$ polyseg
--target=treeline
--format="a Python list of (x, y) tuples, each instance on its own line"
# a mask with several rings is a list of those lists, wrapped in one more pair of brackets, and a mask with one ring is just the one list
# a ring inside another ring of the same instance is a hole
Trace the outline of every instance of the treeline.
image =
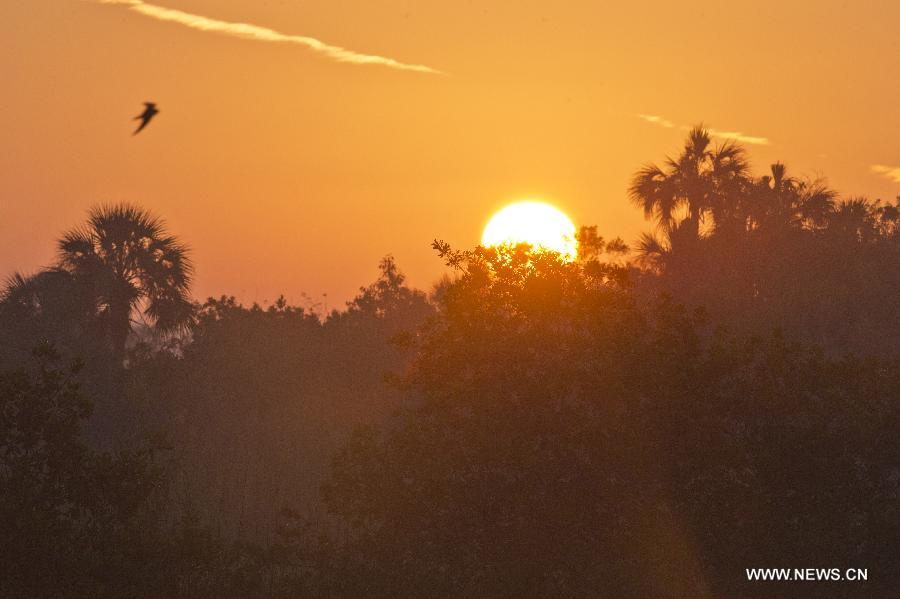
[[(589, 226), (579, 233), (579, 261), (567, 263), (524, 247), (462, 251), (434, 242), (451, 273), (429, 294), (410, 288), (392, 260), (382, 261), (380, 277), (341, 309), (322, 316), (280, 300), (270, 307), (244, 306), (227, 297), (190, 304), (190, 251), (155, 218), (130, 205), (97, 208), (86, 225), (62, 237), (58, 262), (33, 276), (12, 276), (0, 301), (0, 597), (756, 597), (887, 596), (898, 587), (896, 557), (900, 552), (900, 408), (897, 206), (841, 198), (822, 182), (793, 179), (777, 164), (768, 177), (752, 176), (742, 149), (729, 143), (715, 148), (698, 128), (678, 158), (637, 173), (630, 194), (654, 221), (655, 231), (631, 249), (620, 240), (605, 241)], [(857, 567), (869, 569), (868, 583), (749, 583), (744, 571), (756, 567)]]
[(662, 166), (648, 164), (635, 175), (628, 194), (657, 228), (636, 243), (635, 261), (656, 275), (640, 279), (650, 292), (666, 291), (687, 305), (704, 306), (716, 321), (746, 333), (781, 329), (792, 337), (822, 348), (833, 355), (856, 354), (900, 355), (900, 302), (892, 300), (900, 295), (900, 196), (891, 204), (859, 197), (842, 198), (821, 179), (811, 180), (792, 176), (783, 163), (774, 163), (767, 175), (753, 176), (744, 149), (731, 142), (714, 147), (706, 130), (694, 128), (677, 158), (669, 158)]

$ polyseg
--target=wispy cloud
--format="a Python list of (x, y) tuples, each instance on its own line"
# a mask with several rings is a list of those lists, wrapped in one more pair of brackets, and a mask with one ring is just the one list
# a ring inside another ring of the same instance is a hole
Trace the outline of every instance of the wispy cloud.
[(754, 136), (746, 135), (741, 132), (725, 131), (719, 131), (715, 129), (709, 129), (710, 136), (726, 139), (730, 139), (754, 145), (769, 145), (770, 143), (769, 139), (765, 137)]
[(900, 167), (895, 167), (883, 165), (877, 165), (877, 164), (870, 167), (871, 172), (878, 174), (895, 182), (900, 183)]
[(675, 127), (675, 124), (659, 116), (655, 115), (641, 114), (636, 114), (637, 117), (650, 123), (659, 125), (666, 128), (671, 128)]
[[(721, 131), (711, 128), (708, 129), (710, 136), (725, 139), (729, 139), (755, 145), (770, 145), (770, 140), (765, 137), (747, 135), (738, 131)], [(673, 128), (677, 127), (683, 130), (690, 130), (690, 127), (686, 125), (678, 125), (660, 116), (645, 114), (636, 114), (635, 116), (649, 123), (668, 128)]]
[(325, 43), (313, 37), (287, 34), (268, 28), (251, 24), (225, 21), (189, 13), (179, 10), (159, 6), (139, 0), (88, 0), (102, 4), (122, 6), (148, 17), (162, 21), (176, 23), (196, 30), (226, 35), (238, 38), (259, 41), (299, 45), (338, 62), (362, 65), (380, 65), (395, 69), (441, 75), (440, 71), (424, 65), (404, 63), (388, 57), (361, 53)]

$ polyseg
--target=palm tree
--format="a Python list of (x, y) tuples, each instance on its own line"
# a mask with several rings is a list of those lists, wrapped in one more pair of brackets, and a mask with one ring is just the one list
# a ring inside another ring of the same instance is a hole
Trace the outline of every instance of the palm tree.
[(59, 267), (90, 288), (96, 315), (117, 357), (123, 358), (133, 314), (161, 333), (175, 332), (187, 326), (192, 318), (192, 305), (188, 295), (193, 270), (186, 246), (166, 232), (163, 222), (148, 212), (127, 203), (111, 206), (100, 206), (90, 210), (87, 225), (68, 231), (59, 241)]
[(797, 222), (802, 226), (811, 229), (820, 229), (825, 227), (829, 218), (835, 207), (835, 202), (838, 196), (837, 192), (830, 188), (822, 178), (809, 181), (802, 181), (800, 186), (796, 217)]
[(49, 342), (60, 349), (77, 345), (83, 349), (97, 339), (97, 331), (94, 307), (89, 289), (75, 281), (70, 272), (57, 268), (48, 268), (29, 276), (17, 272), (6, 279), (0, 292), (0, 329), (9, 336), (9, 348), (17, 347), (25, 355), (39, 343)]
[(33, 319), (42, 319), (50, 323), (72, 327), (88, 325), (93, 315), (93, 305), (85, 285), (78, 285), (71, 273), (60, 268), (46, 268), (31, 276), (16, 272), (7, 278), (0, 292), (0, 311), (12, 315), (18, 320)]
[(788, 176), (786, 166), (779, 161), (770, 166), (771, 174), (760, 177), (756, 184), (753, 196), (753, 217), (758, 226), (771, 229), (803, 228), (814, 229), (824, 226), (833, 208), (836, 194), (822, 179), (806, 180)]
[(828, 231), (839, 235), (857, 242), (867, 242), (876, 237), (878, 232), (877, 225), (877, 204), (860, 197), (840, 201), (829, 216)]
[[(662, 271), (663, 267), (677, 267), (677, 259), (692, 256), (691, 252), (684, 250), (690, 248), (692, 240), (696, 239), (696, 234), (687, 219), (675, 224), (662, 235), (646, 232), (642, 233), (636, 245), (635, 253), (637, 264), (646, 269), (658, 272)], [(674, 247), (681, 248), (679, 252), (673, 252)]]
[(660, 236), (649, 232), (643, 232), (636, 245), (635, 253), (637, 264), (642, 268), (656, 272), (659, 272), (670, 253), (670, 248), (667, 241), (660, 238)]
[(682, 233), (678, 240), (698, 239), (704, 221), (717, 228), (740, 218), (740, 205), (748, 180), (748, 166), (743, 148), (730, 141), (713, 148), (708, 130), (698, 125), (691, 130), (682, 152), (677, 159), (667, 158), (663, 167), (649, 163), (636, 173), (628, 190), (629, 199), (643, 210), (646, 218), (653, 219), (668, 239), (670, 250), (674, 244), (670, 234), (678, 224)]

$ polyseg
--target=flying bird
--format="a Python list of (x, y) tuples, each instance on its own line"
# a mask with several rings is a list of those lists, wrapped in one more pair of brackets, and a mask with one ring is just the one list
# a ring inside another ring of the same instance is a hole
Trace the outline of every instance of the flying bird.
[(132, 120), (136, 120), (140, 119), (142, 121), (139, 127), (134, 131), (133, 135), (135, 135), (145, 128), (154, 116), (159, 112), (156, 107), (155, 103), (151, 102), (144, 102), (145, 109), (141, 114), (137, 116)]

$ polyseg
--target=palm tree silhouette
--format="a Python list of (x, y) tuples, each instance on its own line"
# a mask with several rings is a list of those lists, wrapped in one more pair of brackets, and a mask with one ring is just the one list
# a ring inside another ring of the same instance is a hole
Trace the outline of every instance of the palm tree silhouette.
[(174, 332), (185, 327), (191, 321), (193, 308), (188, 295), (193, 271), (188, 248), (175, 237), (167, 233), (162, 221), (148, 212), (127, 203), (111, 206), (100, 206), (90, 210), (87, 225), (66, 232), (58, 242), (60, 267), (85, 284), (91, 291), (97, 317), (118, 358), (124, 358), (126, 344), (131, 328), (133, 314), (138, 316), (160, 333)]
[(46, 268), (32, 275), (25, 275), (16, 271), (6, 279), (0, 292), (0, 323), (10, 338), (5, 340), (8, 348), (17, 347), (26, 353), (35, 347), (35, 343), (49, 342), (61, 350), (77, 345), (84, 350), (100, 339), (90, 288), (76, 280), (71, 273), (59, 268)]
[(737, 211), (736, 201), (747, 183), (748, 166), (743, 148), (730, 141), (712, 149), (709, 131), (698, 125), (691, 130), (682, 152), (677, 159), (667, 158), (663, 167), (652, 164), (645, 165), (634, 177), (628, 191), (629, 199), (644, 211), (645, 217), (655, 220), (659, 228), (668, 235), (680, 222), (683, 235), (677, 237), (688, 239), (700, 238), (700, 227), (708, 217), (710, 226), (719, 226), (732, 219)]
[(782, 230), (789, 228), (804, 228), (813, 229), (823, 227), (834, 207), (834, 202), (837, 194), (821, 180), (809, 180), (799, 179), (788, 175), (786, 166), (779, 161), (770, 166), (770, 174), (760, 177), (755, 186), (752, 211), (756, 224), (767, 229)]
[(877, 236), (877, 212), (873, 210), (873, 206), (866, 199), (859, 197), (843, 200), (837, 204), (829, 216), (828, 231), (855, 242), (868, 242)]

